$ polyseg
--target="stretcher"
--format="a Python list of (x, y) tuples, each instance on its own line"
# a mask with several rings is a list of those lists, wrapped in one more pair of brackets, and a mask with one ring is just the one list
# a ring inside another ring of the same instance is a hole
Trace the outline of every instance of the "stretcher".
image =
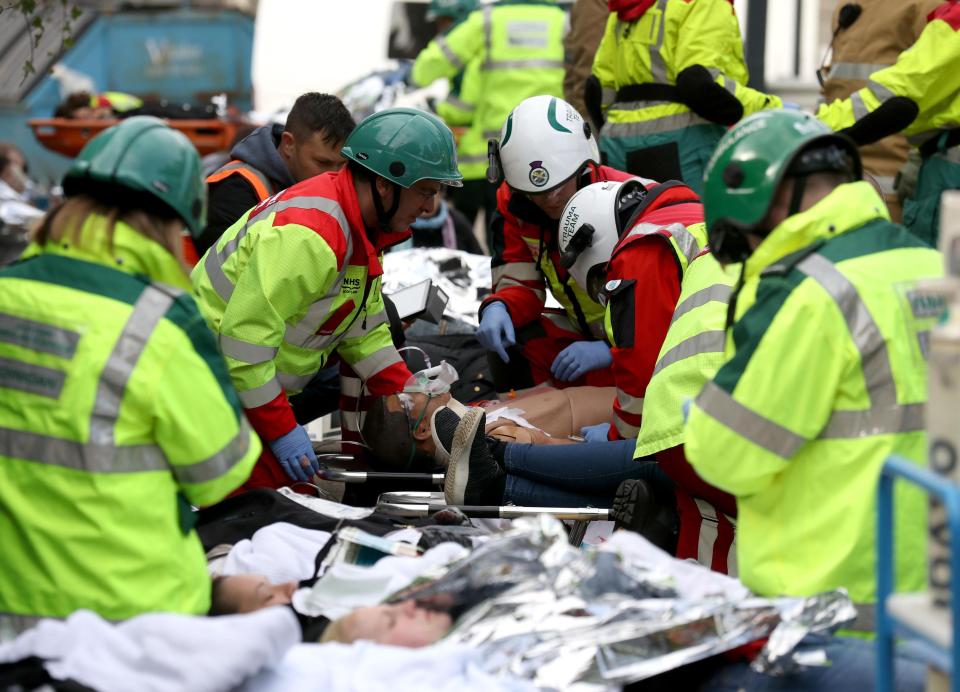
[[(50, 150), (74, 158), (87, 142), (103, 130), (121, 122), (117, 119), (84, 119), (50, 118), (28, 120), (28, 125), (32, 128), (34, 135), (41, 145)], [(212, 119), (171, 119), (165, 120), (171, 127), (180, 131), (187, 136), (197, 149), (200, 155), (204, 155), (219, 151), (228, 150), (236, 134), (237, 126), (234, 122), (210, 118)]]
[(424, 518), (448, 508), (458, 509), (472, 519), (515, 519), (546, 514), (558, 519), (572, 522), (568, 539), (573, 546), (580, 546), (590, 521), (609, 521), (609, 510), (604, 508), (582, 507), (535, 507), (508, 505), (448, 505), (442, 492), (403, 491), (382, 493), (377, 501), (377, 509), (385, 514), (400, 518)]

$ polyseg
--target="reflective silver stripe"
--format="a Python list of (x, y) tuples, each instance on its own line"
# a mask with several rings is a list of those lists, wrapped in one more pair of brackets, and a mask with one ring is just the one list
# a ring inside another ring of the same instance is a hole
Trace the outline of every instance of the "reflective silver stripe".
[(497, 285), (500, 280), (507, 276), (517, 281), (537, 281), (542, 280), (542, 276), (535, 263), (525, 263), (513, 262), (493, 268), (492, 273), (492, 281), (493, 285)]
[[(640, 136), (677, 130), (699, 124), (709, 124), (706, 120), (691, 112), (687, 112), (668, 116), (659, 117), (655, 119), (632, 122), (606, 122), (602, 130), (603, 136), (612, 137), (625, 137)], [(617, 103), (610, 108), (613, 110), (617, 109)]]
[(149, 285), (143, 291), (133, 306), (132, 310), (105, 365), (98, 382), (94, 407), (91, 415), (89, 439), (91, 443), (105, 446), (114, 444), (114, 428), (129, 378), (150, 336), (175, 299), (169, 292), (154, 285)]
[(355, 363), (350, 365), (362, 380), (367, 380), (387, 367), (395, 363), (402, 362), (402, 358), (392, 345), (381, 349)]
[(707, 567), (712, 567), (714, 547), (719, 536), (718, 526), (719, 519), (714, 507), (710, 503), (693, 497), (701, 518), (698, 534), (698, 542), (697, 563)]
[(879, 83), (872, 80), (868, 82), (867, 88), (876, 95), (881, 102), (894, 97), (895, 95), (890, 89)]
[[(290, 208), (315, 209), (327, 214), (336, 220), (345, 239), (347, 246), (346, 258), (352, 253), (352, 244), (349, 224), (341, 207), (336, 201), (325, 197), (316, 196), (312, 197), (300, 197), (274, 202), (266, 206), (257, 214), (249, 218), (237, 234), (219, 249), (215, 246), (208, 251), (204, 264), (205, 269), (213, 287), (224, 301), (228, 302), (235, 287), (223, 270), (223, 266), (227, 260), (237, 249), (251, 226), (275, 213), (278, 213)], [(344, 269), (348, 266), (345, 260)]]
[(601, 92), (601, 104), (603, 107), (607, 107), (614, 103), (616, 98), (616, 90), (611, 87), (603, 86)]
[(544, 298), (546, 297), (545, 289), (541, 287), (535, 288), (514, 280), (508, 277), (505, 277), (496, 284), (496, 290), (498, 291), (505, 288), (512, 287), (518, 287), (533, 291), (536, 294)]
[(80, 339), (80, 334), (76, 332), (54, 326), (49, 324), (4, 313), (0, 313), (0, 342), (12, 344), (40, 352), (49, 353), (64, 358), (69, 359), (73, 357)]
[(511, 45), (515, 46), (536, 47), (546, 47), (548, 43), (548, 33), (549, 27), (547, 22), (537, 21), (514, 21), (506, 23), (507, 37), (507, 42)]
[(706, 413), (736, 433), (762, 448), (783, 458), (791, 458), (807, 440), (799, 435), (773, 421), (754, 412), (737, 401), (712, 381), (706, 384), (696, 400), (697, 405)]
[(276, 377), (277, 381), (284, 390), (291, 393), (302, 391), (311, 380), (316, 376), (316, 372), (303, 375), (292, 374), (278, 371)]
[(724, 76), (724, 82), (723, 86), (732, 96), (736, 97), (736, 93), (738, 85), (736, 81), (728, 77)]
[(653, 376), (670, 365), (691, 357), (706, 353), (723, 353), (725, 343), (725, 333), (722, 329), (700, 333), (682, 341), (667, 351), (658, 361), (653, 372)]
[(171, 465), (173, 473), (180, 483), (191, 484), (208, 482), (225, 475), (247, 454), (250, 444), (251, 430), (245, 417), (241, 417), (238, 433), (217, 453), (199, 462), (187, 465)]
[(854, 119), (859, 120), (867, 116), (869, 112), (859, 91), (852, 93), (850, 98), (853, 110)]
[(508, 69), (564, 69), (564, 64), (562, 60), (539, 59), (522, 59), (518, 60), (487, 60), (482, 65), (482, 69), (485, 71)]
[(0, 456), (95, 473), (129, 473), (153, 471), (169, 471), (168, 463), (162, 451), (155, 445), (114, 446), (80, 442), (41, 434), (0, 427)]
[(701, 249), (697, 238), (685, 227), (679, 223), (673, 223), (666, 227), (672, 237), (676, 242), (687, 261), (688, 267), (699, 254)]
[(797, 269), (817, 282), (833, 298), (845, 321), (852, 339), (860, 354), (864, 380), (871, 402), (871, 408), (886, 408), (896, 406), (896, 392), (885, 339), (853, 284), (828, 259), (814, 252), (797, 265)]
[(692, 294), (682, 301), (675, 309), (671, 322), (671, 324), (687, 313), (711, 302), (729, 303), (730, 298), (732, 294), (732, 287), (725, 284), (715, 284), (698, 291)]
[(0, 388), (9, 388), (54, 399), (59, 398), (66, 379), (66, 372), (61, 370), (10, 359), (0, 358)]
[(328, 315), (337, 295), (340, 289), (340, 282), (335, 282), (328, 296), (310, 305), (303, 318), (293, 325), (288, 325), (285, 330), (284, 341), (289, 344), (304, 347), (315, 338), (317, 330), (323, 323)]
[(642, 101), (616, 101), (613, 107), (619, 111), (632, 111), (646, 109), (654, 106), (669, 105), (674, 104), (675, 102), (663, 100), (644, 100)]
[(448, 105), (463, 111), (473, 112), (476, 108), (476, 106), (465, 101), (454, 95), (449, 95), (445, 100)]
[(452, 65), (458, 70), (462, 70), (464, 67), (463, 61), (459, 58), (446, 41), (445, 37), (441, 35), (436, 38), (437, 45), (443, 54)]
[(245, 408), (254, 408), (264, 405), (279, 396), (282, 390), (280, 385), (276, 378), (275, 378), (258, 387), (244, 391), (238, 391), (238, 395), (241, 402)]
[(858, 80), (867, 81), (873, 73), (889, 67), (890, 64), (868, 63), (839, 62), (831, 65), (829, 72), (829, 79), (837, 79)]
[(699, 243), (695, 236), (685, 227), (679, 223), (664, 225), (644, 222), (636, 225), (629, 233), (628, 237), (644, 235), (662, 234), (665, 230), (673, 238), (687, 262), (687, 266), (701, 253)]
[(925, 404), (912, 404), (898, 405), (881, 409), (874, 407), (868, 410), (858, 411), (835, 411), (820, 435), (821, 438), (831, 439), (842, 438), (858, 438), (879, 435), (923, 431), (925, 427)]
[(657, 35), (655, 42), (651, 44), (649, 52), (650, 58), (650, 65), (653, 83), (669, 84), (666, 62), (660, 52), (663, 46), (664, 39), (666, 12), (667, 0), (658, 0), (656, 8), (659, 12)]
[(351, 377), (341, 377), (341, 392), (343, 396), (356, 398), (360, 395), (362, 388), (362, 384), (359, 379)]
[(644, 403), (644, 397), (634, 397), (619, 389), (616, 389), (616, 395), (620, 410), (630, 413), (637, 414), (642, 414)]
[(222, 353), (226, 356), (251, 365), (269, 361), (278, 354), (279, 348), (254, 344), (222, 334), (219, 334), (219, 343)]
[(618, 416), (614, 416), (614, 424), (621, 437), (625, 439), (636, 439), (641, 428), (632, 425), (622, 419)]
[(340, 413), (341, 427), (345, 430), (354, 432), (358, 432), (362, 423), (362, 415), (355, 411), (341, 411)]

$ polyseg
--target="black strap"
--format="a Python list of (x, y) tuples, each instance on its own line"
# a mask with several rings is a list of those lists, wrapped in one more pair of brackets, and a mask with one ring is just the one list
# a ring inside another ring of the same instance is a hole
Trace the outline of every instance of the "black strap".
[(644, 83), (624, 86), (616, 91), (616, 102), (643, 101), (668, 101), (682, 103), (679, 90), (675, 85), (659, 83)]
[(955, 146), (960, 145), (960, 128), (954, 128), (940, 133), (922, 144), (919, 148), (920, 153), (923, 158), (927, 158), (939, 152), (945, 151)]

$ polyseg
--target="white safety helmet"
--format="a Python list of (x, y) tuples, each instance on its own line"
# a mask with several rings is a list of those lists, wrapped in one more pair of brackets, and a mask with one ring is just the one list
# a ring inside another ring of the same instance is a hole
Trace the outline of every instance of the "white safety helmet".
[(619, 239), (637, 206), (646, 196), (647, 190), (639, 179), (633, 179), (623, 182), (600, 182), (589, 185), (575, 193), (564, 208), (559, 220), (559, 246), (561, 253), (561, 261), (577, 284), (583, 288), (595, 299), (599, 297), (604, 281), (606, 266)]
[(579, 172), (588, 162), (600, 163), (599, 150), (589, 124), (568, 102), (552, 96), (541, 95), (525, 99), (509, 115), (503, 126), (499, 142), (491, 139), (488, 146), (489, 163), (488, 178), (494, 185), (504, 178), (510, 187), (525, 193), (540, 193), (549, 191)]

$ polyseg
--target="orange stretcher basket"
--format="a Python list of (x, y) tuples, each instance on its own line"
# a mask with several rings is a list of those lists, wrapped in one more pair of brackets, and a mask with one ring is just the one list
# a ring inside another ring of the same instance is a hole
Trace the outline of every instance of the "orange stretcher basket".
[[(116, 119), (97, 119), (85, 120), (61, 118), (32, 119), (27, 122), (32, 129), (36, 138), (45, 148), (69, 157), (75, 157), (87, 142), (103, 130), (120, 121)], [(228, 121), (215, 119), (178, 120), (172, 119), (165, 121), (172, 127), (184, 133), (196, 147), (201, 156), (229, 148), (236, 132), (236, 125)]]

